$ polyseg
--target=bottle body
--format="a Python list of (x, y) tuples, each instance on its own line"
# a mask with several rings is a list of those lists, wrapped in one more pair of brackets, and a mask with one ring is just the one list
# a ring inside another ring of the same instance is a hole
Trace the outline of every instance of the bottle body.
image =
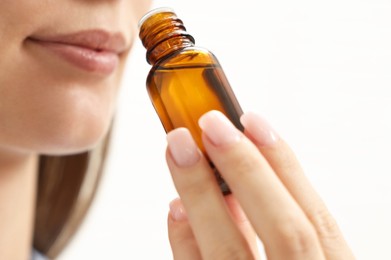
[(175, 128), (184, 127), (189, 130), (198, 146), (210, 163), (211, 168), (213, 169), (223, 194), (229, 194), (230, 190), (208, 157), (203, 145), (201, 138), (202, 131), (198, 125), (199, 118), (208, 111), (217, 110), (226, 115), (239, 130), (243, 130), (240, 120), (242, 110), (217, 59), (210, 51), (194, 46), (195, 40), (187, 31), (183, 23), (170, 8), (158, 8), (147, 13), (140, 21), (140, 38), (147, 51), (146, 59), (152, 67), (147, 78), (147, 89), (153, 105), (167, 133)]
[[(217, 59), (212, 53), (205, 49), (194, 47), (186, 47), (173, 53), (153, 66), (147, 78), (147, 88), (150, 98), (166, 132), (168, 132), (179, 127), (186, 127), (191, 133), (197, 144), (206, 157), (208, 158), (202, 143), (201, 136), (201, 130), (198, 124), (199, 118), (205, 113), (211, 110), (216, 110), (220, 111), (228, 117), (238, 129), (243, 130), (240, 120), (242, 110)], [(225, 195), (229, 193), (229, 189), (215, 168), (212, 163), (210, 163), (215, 172), (217, 178), (222, 191)]]

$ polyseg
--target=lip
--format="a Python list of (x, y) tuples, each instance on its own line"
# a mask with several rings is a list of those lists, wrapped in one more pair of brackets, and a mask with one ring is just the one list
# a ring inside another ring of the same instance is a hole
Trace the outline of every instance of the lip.
[(27, 39), (44, 48), (78, 68), (82, 69), (88, 72), (94, 72), (107, 75), (112, 73), (116, 68), (118, 66), (120, 55), (128, 49), (125, 39), (121, 33), (111, 33), (101, 30), (89, 30), (70, 34), (50, 35), (48, 36), (44, 35), (32, 36)]

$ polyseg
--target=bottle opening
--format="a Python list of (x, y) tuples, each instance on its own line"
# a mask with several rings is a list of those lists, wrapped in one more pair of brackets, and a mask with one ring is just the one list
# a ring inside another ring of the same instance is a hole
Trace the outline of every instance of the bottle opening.
[(147, 19), (155, 14), (159, 13), (168, 12), (175, 13), (173, 9), (169, 7), (158, 7), (160, 8), (156, 8), (148, 12), (139, 20), (138, 27), (140, 29), (142, 25)]

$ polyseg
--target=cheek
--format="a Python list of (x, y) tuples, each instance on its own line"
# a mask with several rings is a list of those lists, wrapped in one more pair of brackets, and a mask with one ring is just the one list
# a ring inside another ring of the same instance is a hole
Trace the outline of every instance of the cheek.
[(143, 15), (147, 12), (152, 5), (152, 0), (131, 0), (126, 3), (130, 5), (131, 5), (128, 10), (134, 10), (133, 14), (137, 22), (141, 19)]
[[(23, 43), (24, 38), (37, 29), (39, 23), (45, 20), (56, 20), (57, 14), (63, 12), (56, 12), (57, 1), (5, 0), (0, 0), (0, 147), (8, 147), (16, 149), (47, 154), (62, 154), (79, 152), (93, 147), (107, 133), (115, 106), (115, 102), (124, 60), (116, 73), (106, 79), (89, 79), (61, 67), (56, 63), (51, 64), (50, 59), (42, 62), (30, 53)], [(129, 21), (129, 13), (122, 16), (128, 19), (124, 23), (128, 31)], [(52, 6), (54, 11), (48, 10), (49, 2), (56, 4)], [(128, 0), (120, 3), (138, 3), (138, 1)], [(141, 9), (146, 9), (149, 4), (143, 4)], [(65, 3), (72, 3), (78, 1), (61, 1)], [(136, 11), (141, 15), (145, 10)], [(48, 18), (45, 13), (52, 16)]]
[[(38, 21), (47, 15), (42, 16), (51, 12), (48, 9), (47, 1), (40, 1), (20, 0), (16, 1), (12, 0), (0, 0), (0, 31), (1, 35), (0, 40), (1, 41), (5, 39), (9, 40), (11, 38), (18, 37), (27, 33), (34, 29)], [(2, 37), (5, 35), (6, 37)]]
[(83, 151), (91, 148), (99, 142), (106, 133), (110, 124), (115, 105), (116, 98), (124, 65), (124, 58), (115, 73), (106, 78), (98, 78), (71, 71), (57, 64), (50, 66), (45, 63), (38, 62), (25, 51), (14, 46), (0, 62), (0, 117), (0, 146), (27, 151), (32, 151), (43, 154), (68, 154)]
[(97, 83), (63, 83), (59, 84), (49, 83), (46, 78), (45, 82), (37, 80), (30, 81), (22, 80), (6, 89), (4, 85), (0, 86), (0, 91), (7, 94), (0, 96), (0, 145), (47, 154), (63, 154), (81, 151), (91, 148), (105, 135), (109, 126), (115, 106), (114, 104), (118, 83), (114, 80)]

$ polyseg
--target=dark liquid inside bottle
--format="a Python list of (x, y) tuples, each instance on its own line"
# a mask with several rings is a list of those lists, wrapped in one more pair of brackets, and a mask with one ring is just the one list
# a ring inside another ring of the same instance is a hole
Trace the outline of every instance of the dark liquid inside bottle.
[[(223, 71), (219, 65), (213, 64), (204, 65), (202, 64), (195, 64), (191, 65), (171, 66), (169, 67), (157, 66), (155, 70), (151, 72), (147, 82), (149, 94), (153, 104), (160, 118), (164, 128), (168, 132), (179, 127), (184, 127), (188, 128), (199, 147), (207, 158), (201, 139), (201, 130), (198, 124), (198, 119), (205, 113), (211, 110), (219, 110), (227, 116), (238, 129), (243, 130), (240, 120), (240, 116), (242, 111), (231, 89)], [(229, 189), (211, 162), (209, 163), (214, 171), (223, 193), (228, 195)]]

